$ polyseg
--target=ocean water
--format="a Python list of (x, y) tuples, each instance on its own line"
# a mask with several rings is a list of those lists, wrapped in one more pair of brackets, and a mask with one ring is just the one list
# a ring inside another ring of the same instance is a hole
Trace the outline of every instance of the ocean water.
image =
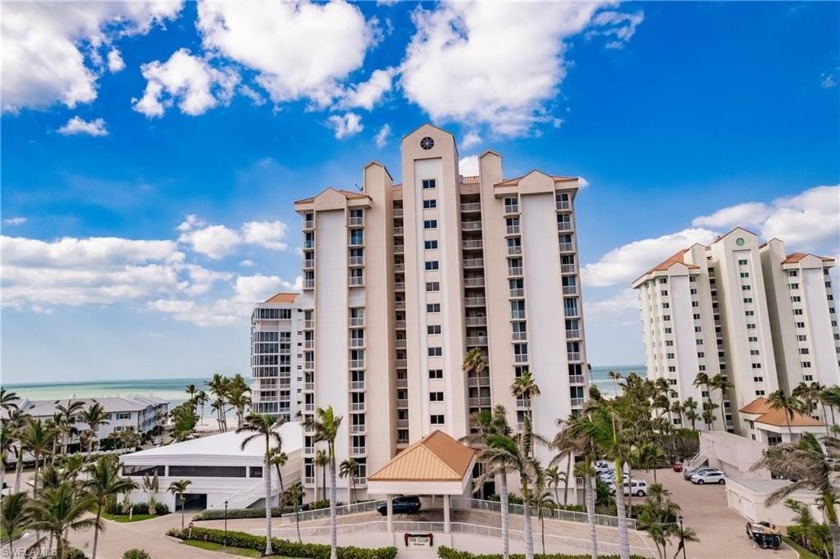
[(614, 396), (616, 392), (616, 382), (608, 377), (608, 373), (611, 371), (618, 373), (622, 376), (626, 376), (633, 372), (645, 379), (646, 375), (646, 369), (645, 365), (621, 365), (619, 366), (593, 366), (590, 375), (590, 384), (598, 388), (602, 395), (610, 397)]

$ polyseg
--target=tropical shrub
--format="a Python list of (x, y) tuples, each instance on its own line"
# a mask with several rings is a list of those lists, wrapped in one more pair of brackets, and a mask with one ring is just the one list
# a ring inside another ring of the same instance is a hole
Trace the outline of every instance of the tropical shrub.
[[(441, 559), (501, 559), (503, 554), (474, 554), (465, 551), (461, 551), (441, 545), (438, 549), (438, 557)], [(591, 554), (578, 554), (574, 555), (562, 554), (548, 554), (539, 556), (546, 559), (591, 559)], [(619, 555), (599, 555), (600, 559), (619, 559)], [(524, 559), (524, 554), (511, 554), (510, 559)], [(631, 559), (644, 559), (639, 555), (630, 555)]]
[(134, 548), (128, 550), (123, 554), (122, 559), (151, 559), (149, 553), (142, 549)]
[[(115, 515), (127, 515), (128, 513), (123, 510), (123, 504), (113, 501), (108, 505), (107, 510), (108, 514)], [(132, 504), (132, 514), (148, 514), (149, 510), (148, 503), (142, 502), (144, 503), (136, 503)], [(155, 515), (162, 515), (169, 514), (170, 511), (167, 505), (163, 503), (155, 503)]]

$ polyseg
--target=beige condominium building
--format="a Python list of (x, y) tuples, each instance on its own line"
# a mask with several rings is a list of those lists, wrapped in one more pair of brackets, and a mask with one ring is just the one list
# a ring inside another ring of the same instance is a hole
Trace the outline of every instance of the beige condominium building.
[[(402, 184), (394, 184), (386, 167), (373, 162), (364, 167), (361, 191), (329, 189), (294, 204), (304, 223), (303, 292), (298, 300), (303, 313), (303, 414), (310, 417), (318, 407), (330, 406), (344, 418), (336, 448), (338, 462), (353, 457), (361, 466), (355, 483), (360, 496), (366, 487), (366, 474), (374, 472), (398, 452), (438, 428), (458, 439), (471, 432), (470, 413), (504, 405), (512, 425), (522, 424), (529, 403), (511, 395), (511, 382), (526, 370), (531, 372), (543, 394), (530, 402), (536, 431), (551, 438), (558, 418), (565, 418), (583, 405), (587, 385), (586, 358), (573, 203), (578, 189), (577, 179), (533, 171), (516, 179), (503, 179), (501, 155), (489, 150), (480, 156), (480, 176), (459, 176), (459, 157), (454, 136), (443, 130), (426, 124), (402, 139)], [(309, 433), (304, 433), (305, 485), (310, 489), (321, 479), (312, 462), (316, 450)], [(462, 363), (472, 347), (480, 350), (488, 367), (479, 374), (465, 374)], [(550, 451), (540, 450), (545, 460)]]
[(298, 293), (278, 293), (262, 303), (256, 304), (251, 317), (251, 374), (253, 381), (251, 387), (252, 410), (257, 413), (267, 414), (290, 421), (295, 419), (298, 409), (298, 400), (302, 387), (302, 377), (300, 361), (301, 352), (302, 314), (297, 303)]
[[(834, 264), (833, 259), (798, 253), (785, 255), (782, 241), (774, 239), (760, 246), (755, 234), (737, 227), (708, 246), (697, 244), (680, 251), (638, 278), (632, 285), (639, 291), (648, 376), (652, 378), (668, 378), (673, 401), (685, 401), (689, 396), (699, 403), (710, 397), (719, 406), (723, 395), (723, 408), (715, 410), (715, 429), (723, 428), (746, 435), (747, 426), (738, 418), (738, 410), (780, 388), (788, 392), (800, 382), (818, 382), (827, 386), (840, 383), (838, 353), (840, 346), (835, 305), (829, 270)], [(693, 384), (699, 371), (711, 377), (720, 374), (735, 386), (725, 395), (714, 389), (709, 393)], [(697, 427), (705, 428), (701, 419)]]

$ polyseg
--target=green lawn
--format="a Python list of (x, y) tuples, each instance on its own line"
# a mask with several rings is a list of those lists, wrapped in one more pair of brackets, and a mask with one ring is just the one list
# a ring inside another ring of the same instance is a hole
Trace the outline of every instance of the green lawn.
[(113, 515), (103, 512), (102, 514), (102, 518), (113, 521), (122, 523), (133, 522), (141, 521), (146, 520), (160, 516), (160, 515), (139, 514), (135, 514), (130, 517), (127, 515)]
[(811, 552), (799, 545), (791, 539), (783, 535), (783, 541), (791, 547), (798, 552), (800, 559), (821, 559), (819, 556)]
[[(185, 540), (184, 544), (203, 549), (214, 551), (221, 551), (235, 555), (246, 557), (255, 558), (261, 557), (261, 553), (255, 550), (243, 548), (227, 547), (217, 543), (192, 540)], [(281, 559), (296, 559), (288, 557), (276, 555), (272, 555), (268, 558)]]

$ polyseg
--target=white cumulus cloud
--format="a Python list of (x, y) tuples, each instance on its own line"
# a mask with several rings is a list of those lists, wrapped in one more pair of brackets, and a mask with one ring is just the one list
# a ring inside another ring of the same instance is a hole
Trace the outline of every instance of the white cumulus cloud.
[(382, 99), (385, 94), (391, 90), (393, 83), (393, 79), (396, 73), (396, 69), (392, 68), (375, 70), (368, 81), (349, 88), (343, 95), (343, 97), (338, 104), (338, 108), (363, 108), (369, 111)]
[(228, 104), (239, 80), (238, 74), (230, 68), (217, 69), (200, 57), (192, 55), (189, 50), (183, 48), (176, 51), (166, 62), (154, 61), (141, 66), (142, 76), (148, 81), (142, 98), (133, 100), (133, 106), (135, 110), (150, 117), (162, 117), (166, 110), (176, 103), (181, 112), (190, 115), (199, 115), (220, 104)]
[(78, 116), (74, 116), (63, 126), (57, 130), (61, 135), (70, 135), (85, 134), (93, 136), (107, 136), (108, 132), (103, 118), (98, 118), (91, 121), (86, 121)]
[(391, 127), (389, 124), (385, 124), (375, 136), (375, 141), (376, 145), (380, 148), (384, 147), (387, 143), (391, 135)]
[(263, 2), (199, 2), (197, 27), (206, 49), (258, 72), (257, 82), (264, 88), (275, 103), (300, 99), (310, 99), (320, 106), (325, 106), (342, 93), (341, 82), (362, 66), (367, 49), (373, 44), (375, 33), (357, 6), (341, 1), (314, 3), (306, 1), (288, 2), (275, 0)]
[(459, 160), (459, 171), (462, 176), (475, 176), (479, 175), (479, 163), (477, 154), (471, 156), (467, 156)]
[(265, 221), (259, 222), (254, 221), (243, 224), (242, 228), (243, 238), (243, 242), (260, 246), (274, 250), (285, 250), (288, 245), (282, 240), (285, 238), (288, 228), (286, 224), (280, 221), (273, 221), (269, 222)]
[(348, 112), (342, 116), (334, 115), (327, 118), (328, 122), (335, 131), (335, 137), (338, 139), (342, 139), (356, 134), (362, 131), (364, 127), (361, 123), (361, 118), (357, 113)]
[(228, 228), (222, 225), (213, 225), (201, 229), (197, 229), (185, 232), (178, 238), (179, 242), (189, 245), (193, 251), (203, 254), (213, 259), (220, 259), (233, 253), (235, 249), (240, 243), (241, 239), (237, 231)]
[(27, 218), (20, 216), (9, 218), (3, 220), (4, 225), (12, 226), (16, 226), (21, 225), (27, 222)]
[(216, 260), (220, 259), (235, 253), (239, 245), (253, 245), (272, 250), (287, 250), (287, 245), (284, 240), (288, 230), (288, 226), (279, 220), (271, 221), (254, 221), (243, 223), (238, 231), (223, 225), (207, 225), (205, 221), (190, 213), (176, 229), (181, 232), (178, 241), (188, 246), (194, 251)]
[(97, 81), (103, 70), (102, 53), (115, 41), (123, 37), (144, 34), (154, 25), (176, 17), (182, 6), (181, 1), (138, 1), (79, 2), (7, 2), (3, 4), (2, 31), (2, 111), (15, 111), (25, 108), (43, 108), (59, 102), (73, 109), (77, 104), (90, 102), (97, 98)]
[(125, 63), (122, 58), (119, 50), (113, 47), (108, 53), (107, 58), (108, 68), (110, 72), (115, 73), (125, 69)]
[(480, 144), (482, 142), (481, 138), (477, 133), (473, 132), (469, 132), (464, 136), (462, 140), (461, 145), (464, 149), (468, 149), (475, 146)]

